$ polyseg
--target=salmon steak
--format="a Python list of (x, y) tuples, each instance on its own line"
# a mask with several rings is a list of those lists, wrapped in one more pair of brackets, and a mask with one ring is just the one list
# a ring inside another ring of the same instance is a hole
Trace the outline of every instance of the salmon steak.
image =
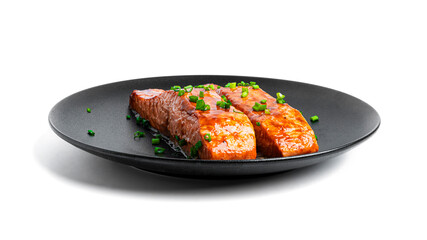
[(153, 89), (139, 90), (135, 90), (131, 93), (129, 107), (136, 112), (143, 118), (149, 121), (152, 127), (156, 129), (162, 134), (179, 144), (184, 152), (188, 157), (204, 159), (221, 160), (226, 160), (255, 159), (257, 155), (255, 133), (254, 128), (248, 117), (229, 104), (227, 108), (222, 108), (216, 104), (223, 99), (218, 95), (214, 89), (213, 84), (202, 85), (197, 87), (188, 86), (182, 89), (178, 86), (172, 87), (172, 90)]
[(315, 134), (310, 126), (300, 112), (284, 102), (284, 96), (278, 92), (278, 99), (273, 97), (254, 84), (243, 86), (236, 86), (236, 83), (231, 83), (230, 87), (223, 87), (216, 89), (217, 94), (224, 97), (237, 109), (245, 114), (250, 120), (254, 127), (255, 131), (257, 150), (265, 157), (285, 157), (316, 152), (319, 149)]

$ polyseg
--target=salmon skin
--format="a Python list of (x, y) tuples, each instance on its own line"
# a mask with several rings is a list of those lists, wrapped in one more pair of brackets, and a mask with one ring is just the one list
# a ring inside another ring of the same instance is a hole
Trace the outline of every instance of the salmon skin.
[[(290, 106), (286, 103), (282, 104), (277, 103), (275, 98), (274, 98), (260, 88), (255, 89), (251, 86), (245, 86), (248, 90), (247, 96), (242, 98), (242, 90), (243, 86), (236, 86), (235, 88), (223, 87), (216, 90), (219, 95), (224, 96), (231, 101), (232, 105), (240, 111), (247, 115), (251, 121), (255, 129), (257, 150), (265, 157), (284, 157), (310, 153), (317, 152), (319, 148), (316, 138), (312, 129), (300, 112)], [(253, 107), (257, 101), (260, 105), (263, 99), (267, 100), (265, 104), (268, 106), (266, 108), (271, 112), (267, 115), (265, 111), (255, 111)]]
[[(164, 135), (168, 136), (171, 140), (176, 142), (176, 139), (185, 140), (186, 144), (180, 147), (189, 156), (197, 154), (200, 159), (225, 160), (256, 159), (256, 146), (255, 133), (252, 125), (249, 119), (246, 115), (240, 113), (233, 107), (226, 109), (220, 108), (215, 104), (222, 99), (214, 90), (210, 89), (207, 91), (202, 88), (193, 88), (190, 92), (186, 92), (180, 97), (177, 91), (171, 90), (152, 89), (142, 90), (134, 90), (130, 97), (130, 108), (135, 111), (143, 118), (147, 119), (153, 127), (160, 131)], [(189, 101), (189, 96), (197, 96), (210, 106), (210, 110), (196, 110), (197, 103)], [(204, 98), (199, 97), (200, 92), (203, 92)]]

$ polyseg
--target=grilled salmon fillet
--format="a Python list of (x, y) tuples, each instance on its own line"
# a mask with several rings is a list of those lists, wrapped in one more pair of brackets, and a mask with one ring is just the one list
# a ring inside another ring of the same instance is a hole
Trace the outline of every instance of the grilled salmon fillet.
[[(246, 86), (249, 92), (247, 97), (242, 98), (242, 85), (232, 89), (225, 87), (216, 90), (220, 96), (224, 95), (231, 102), (233, 106), (248, 116), (252, 123), (255, 129), (257, 150), (265, 157), (284, 157), (302, 154), (318, 152), (318, 145), (314, 133), (310, 126), (299, 111), (293, 108), (286, 103), (282, 104), (277, 103), (276, 99), (261, 89), (254, 89), (250, 86)], [(266, 104), (271, 114), (266, 114), (265, 111), (255, 111), (253, 107), (257, 101), (259, 104), (262, 99), (267, 100)]]
[[(193, 148), (201, 143), (201, 147), (196, 150), (199, 158), (204, 159), (229, 160), (234, 159), (256, 159), (256, 146), (255, 133), (252, 125), (249, 119), (246, 115), (236, 112), (235, 108), (223, 109), (216, 106), (216, 102), (221, 100), (221, 97), (213, 90), (206, 91), (202, 88), (193, 88), (192, 92), (186, 92), (183, 96), (178, 96), (178, 92), (171, 90), (152, 89), (142, 90), (134, 90), (130, 97), (130, 108), (136, 111), (143, 118), (149, 120), (150, 124), (164, 135), (169, 136), (173, 141), (176, 135), (178, 139), (185, 139), (186, 143), (182, 148), (186, 154), (190, 156)], [(209, 111), (196, 110), (196, 103), (190, 102), (189, 96), (199, 96), (200, 91), (204, 92), (204, 97), (198, 99), (203, 99), (205, 103), (211, 107)], [(210, 141), (207, 135), (210, 134)]]

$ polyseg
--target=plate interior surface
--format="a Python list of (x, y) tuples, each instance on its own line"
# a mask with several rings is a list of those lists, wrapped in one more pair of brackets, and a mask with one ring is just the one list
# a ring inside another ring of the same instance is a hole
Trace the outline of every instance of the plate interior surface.
[[(380, 125), (380, 118), (377, 112), (369, 105), (361, 100), (349, 95), (329, 88), (292, 81), (266, 78), (234, 76), (212, 76), (192, 75), (149, 78), (124, 81), (104, 85), (81, 91), (65, 98), (54, 106), (49, 115), (49, 122), (55, 133), (68, 142), (84, 150), (105, 158), (152, 172), (171, 175), (198, 177), (235, 177), (275, 173), (311, 165), (335, 156), (351, 148), (373, 134)], [(293, 107), (301, 111), (303, 115), (308, 121), (318, 138), (319, 151), (315, 153), (290, 157), (247, 160), (211, 160), (187, 159), (173, 150), (163, 141), (160, 146), (166, 148), (165, 153), (160, 155), (154, 154), (154, 147), (151, 143), (152, 134), (147, 134), (145, 138), (134, 139), (134, 131), (147, 131), (142, 127), (136, 124), (135, 118), (128, 107), (130, 93), (136, 89), (142, 90), (150, 88), (169, 89), (174, 85), (186, 86), (213, 83), (223, 86), (229, 82), (242, 82), (254, 81), (265, 91), (274, 96), (278, 92), (284, 93), (286, 102)], [(319, 121), (312, 123), (308, 119), (314, 115), (319, 116)], [(86, 132), (90, 129), (95, 132), (95, 136), (89, 136)], [(127, 114), (132, 116), (131, 120), (126, 119)], [(87, 113), (86, 108), (91, 108), (91, 113)]]

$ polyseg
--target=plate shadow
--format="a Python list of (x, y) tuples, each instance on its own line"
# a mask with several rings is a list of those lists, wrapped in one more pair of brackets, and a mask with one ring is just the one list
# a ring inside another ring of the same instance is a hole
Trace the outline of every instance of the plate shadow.
[(39, 164), (55, 175), (75, 183), (100, 189), (125, 192), (137, 194), (154, 195), (192, 196), (199, 195), (225, 195), (242, 194), (267, 191), (274, 189), (284, 189), (291, 190), (313, 182), (317, 179), (324, 177), (332, 171), (340, 166), (345, 160), (345, 154), (339, 156), (309, 167), (277, 174), (257, 177), (251, 177), (235, 179), (193, 179), (165, 176), (144, 171), (98, 157), (77, 148), (59, 138), (52, 132), (46, 132), (36, 142), (34, 146), (34, 155)]

